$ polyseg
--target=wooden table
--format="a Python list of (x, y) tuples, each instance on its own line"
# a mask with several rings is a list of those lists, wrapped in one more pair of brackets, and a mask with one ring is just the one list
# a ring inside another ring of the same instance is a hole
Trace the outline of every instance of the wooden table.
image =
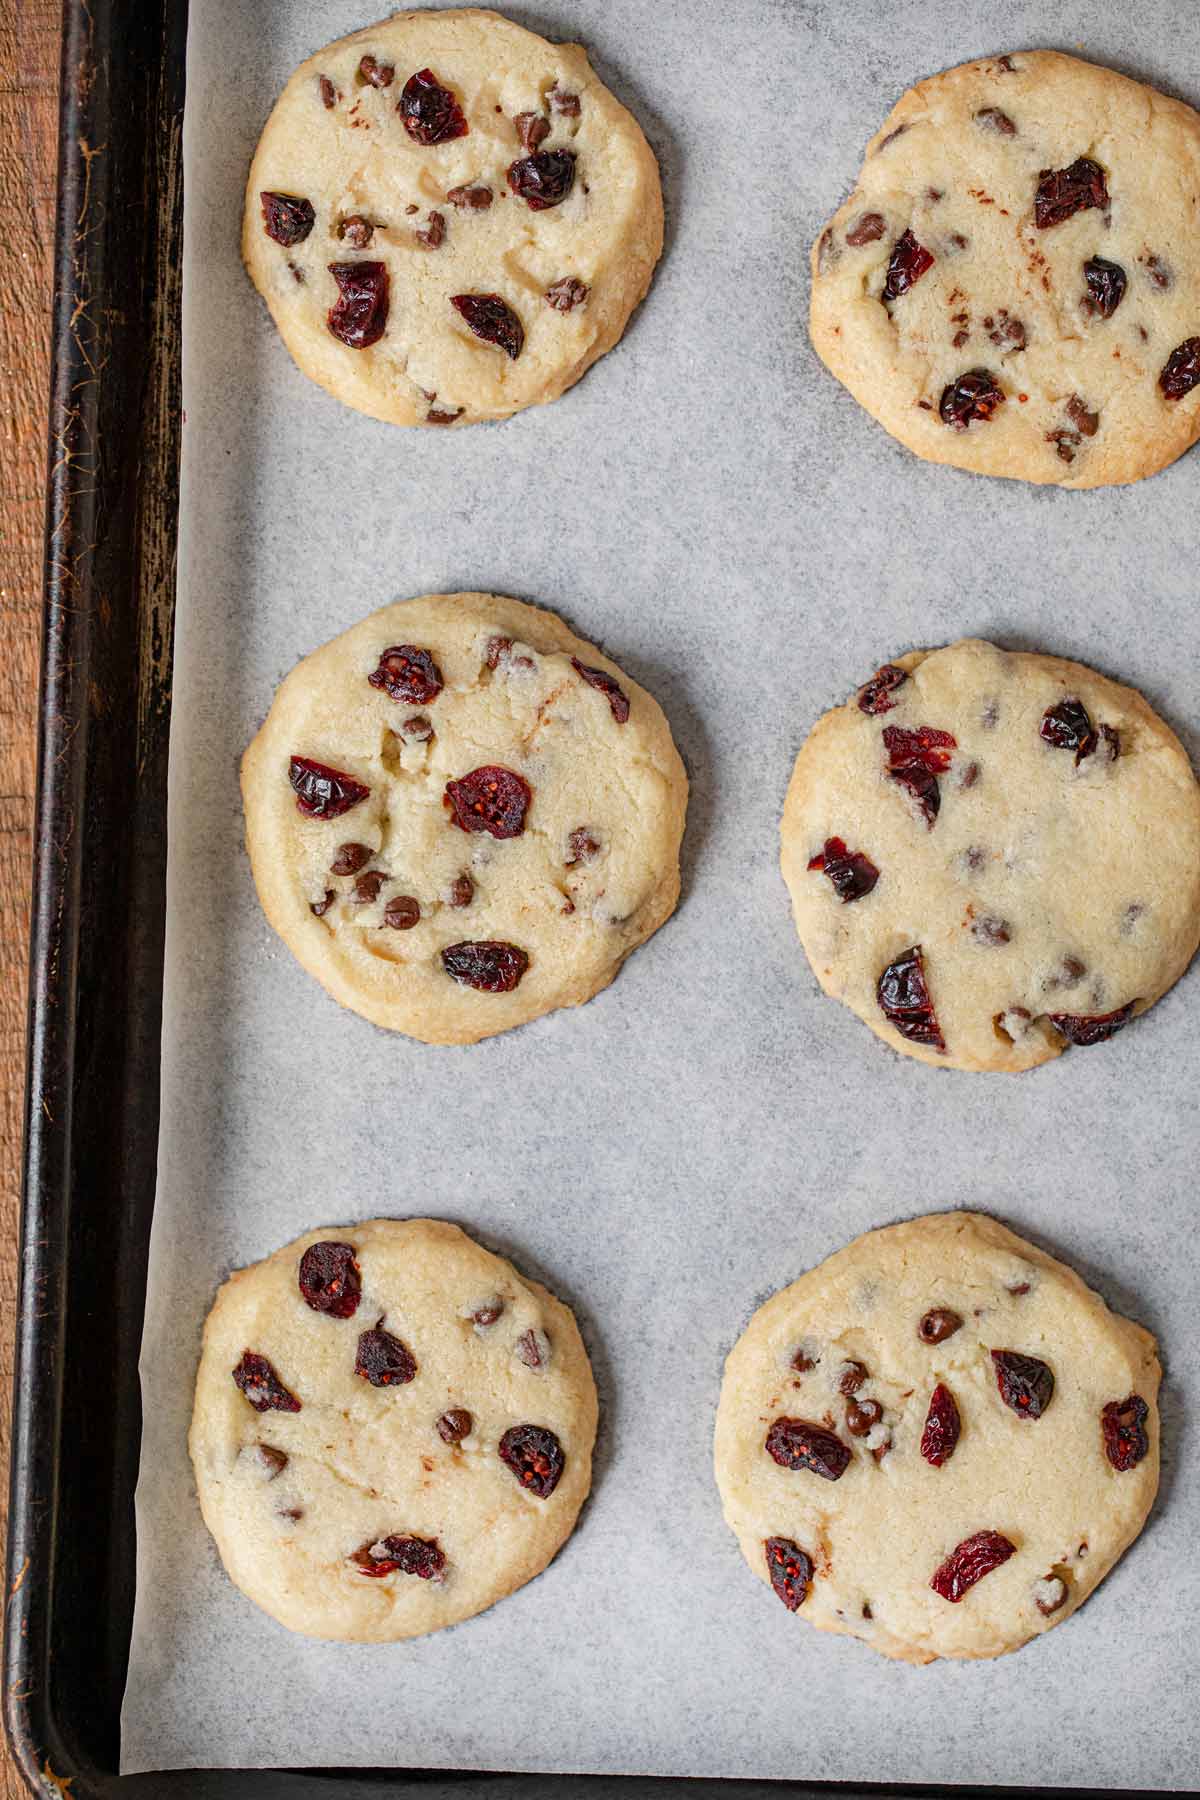
[[(0, 564), (0, 1100), (0, 1441), (0, 1520), (6, 1512), (24, 1076), (25, 1005), (42, 573), (43, 490), (45, 473), (60, 28), (60, 0), (0, 0)], [(27, 1792), (5, 1753), (0, 1748), (0, 1794), (11, 1800)]]

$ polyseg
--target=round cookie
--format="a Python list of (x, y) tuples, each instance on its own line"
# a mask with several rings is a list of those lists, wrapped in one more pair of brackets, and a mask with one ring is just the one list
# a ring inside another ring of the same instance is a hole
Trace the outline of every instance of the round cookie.
[(853, 698), (818, 721), (796, 760), (782, 819), (782, 865), (803, 947), (824, 991), (848, 1004), (890, 1046), (926, 1062), (969, 1070), (1019, 1071), (1051, 1059), (1067, 1046), (1103, 1042), (1162, 995), (1186, 969), (1200, 938), (1200, 791), (1181, 743), (1138, 694), (1078, 664), (968, 640), (939, 651), (911, 653), (882, 668)]
[(381, 1220), (309, 1233), (225, 1282), (206, 1321), (189, 1444), (203, 1516), (232, 1580), (250, 1599), (291, 1630), (318, 1638), (380, 1643), (427, 1633), (471, 1617), (540, 1573), (569, 1536), (590, 1485), (598, 1406), (591, 1369), (574, 1317), (552, 1294), (442, 1220)]
[(910, 1662), (998, 1656), (1059, 1623), (1082, 1603), (1139, 1533), (1158, 1489), (1158, 1362), (1151, 1334), (1112, 1313), (1073, 1271), (981, 1214), (953, 1211), (870, 1232), (770, 1299), (757, 1311), (727, 1359), (716, 1424), (715, 1467), (725, 1515), (752, 1569), (789, 1608), (819, 1628), (860, 1638), (885, 1655)]
[(243, 232), (245, 262), (299, 368), (341, 401), (373, 417), (397, 424), (445, 426), (499, 418), (558, 397), (618, 340), (647, 287), (663, 246), (663, 211), (657, 163), (636, 120), (597, 79), (581, 46), (552, 44), (491, 11), (469, 9), (399, 13), (324, 48), (293, 74), (269, 118), (249, 172)]
[(904, 95), (870, 143), (856, 187), (814, 245), (810, 331), (818, 355), (868, 412), (918, 456), (978, 472), (1079, 488), (1135, 481), (1171, 463), (1200, 433), (1200, 114), (1108, 69), (1053, 52), (1025, 51), (960, 66), (925, 80)]
[(303, 965), (342, 1003), (376, 1023), (433, 1043), (471, 1043), (562, 1006), (583, 1003), (611, 981), (624, 958), (660, 926), (675, 907), (688, 780), (656, 701), (554, 615), (515, 600), (468, 592), (431, 596), (386, 607), (311, 655), (287, 677), (241, 765), (247, 842), (258, 891), (268, 918)]

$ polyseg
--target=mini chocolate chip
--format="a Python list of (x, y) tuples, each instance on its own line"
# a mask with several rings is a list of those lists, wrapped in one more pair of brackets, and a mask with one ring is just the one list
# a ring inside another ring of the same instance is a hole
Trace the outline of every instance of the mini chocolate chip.
[(569, 855), (564, 866), (573, 867), (582, 862), (591, 860), (600, 852), (600, 846), (585, 828), (580, 827), (572, 832), (568, 840)]
[(457, 408), (453, 412), (441, 409), (431, 409), (426, 416), (426, 423), (437, 426), (446, 426), (454, 424), (463, 412), (464, 408)]
[(401, 729), (405, 737), (420, 742), (425, 742), (431, 739), (435, 733), (432, 723), (426, 715), (418, 714), (404, 720)]
[(464, 872), (457, 876), (451, 885), (449, 896), (449, 905), (455, 908), (462, 908), (470, 905), (475, 893), (475, 885), (469, 874)]
[(1011, 1285), (1007, 1285), (1007, 1292), (1014, 1297), (1021, 1297), (1027, 1294), (1031, 1291), (1031, 1283), (1024, 1281)]
[(437, 211), (431, 211), (428, 216), (429, 221), (427, 229), (414, 231), (414, 239), (426, 250), (436, 250), (442, 244), (445, 234), (445, 219), (443, 214)]
[(527, 154), (535, 153), (543, 141), (549, 136), (551, 128), (550, 121), (541, 114), (530, 112), (525, 112), (517, 115), (513, 121), (521, 144)]
[(272, 1446), (260, 1442), (251, 1447), (257, 1459), (265, 1481), (275, 1481), (287, 1466), (289, 1459), (285, 1453)]
[(335, 899), (335, 891), (327, 889), (322, 900), (310, 904), (310, 909), (314, 916), (319, 918), (324, 916)]
[(368, 861), (372, 853), (368, 846), (355, 842), (348, 842), (340, 845), (330, 866), (330, 872), (337, 876), (349, 876), (358, 873)]
[(968, 246), (969, 239), (961, 233), (956, 232), (950, 234), (948, 241), (956, 250), (962, 251)]
[(874, 212), (867, 212), (861, 216), (846, 233), (846, 243), (853, 247), (860, 247), (880, 239), (885, 231), (885, 220), (881, 214)]
[(1065, 411), (1072, 422), (1083, 436), (1090, 438), (1096, 434), (1099, 424), (1099, 413), (1088, 410), (1081, 398), (1077, 395), (1072, 395), (1066, 404)]
[(960, 1314), (952, 1309), (944, 1308), (933, 1308), (923, 1316), (918, 1326), (918, 1335), (925, 1344), (940, 1344), (956, 1333), (963, 1326), (963, 1320)]
[(869, 1621), (873, 1620), (873, 1612), (869, 1602), (864, 1601), (862, 1604), (861, 1614), (863, 1619)]
[(319, 78), (319, 92), (323, 106), (327, 109), (331, 109), (335, 106), (338, 96), (337, 91), (333, 83), (326, 75), (322, 74)]
[(564, 116), (579, 116), (581, 110), (580, 97), (576, 94), (564, 91), (556, 87), (550, 91), (548, 98), (552, 110)]
[(411, 929), (419, 922), (421, 915), (420, 906), (416, 899), (410, 896), (395, 896), (386, 903), (384, 911), (384, 922), (386, 926), (399, 930)]
[(462, 185), (449, 190), (446, 195), (446, 200), (457, 207), (472, 210), (484, 210), (490, 207), (493, 201), (493, 190), (487, 185)]
[(377, 900), (381, 889), (387, 877), (384, 871), (373, 869), (365, 872), (357, 878), (354, 888), (354, 900), (356, 904), (372, 904)]
[(304, 1517), (303, 1509), (298, 1507), (284, 1509), (278, 1509), (276, 1516), (282, 1519), (292, 1522), (297, 1522)]
[(1067, 1587), (1062, 1579), (1050, 1572), (1034, 1584), (1033, 1592), (1036, 1606), (1044, 1616), (1050, 1616), (1061, 1608), (1067, 1597)]
[(816, 1365), (819, 1359), (811, 1357), (802, 1349), (798, 1349), (792, 1357), (790, 1365), (792, 1369), (799, 1373), (805, 1373), (811, 1371)]
[(851, 1360), (844, 1364), (838, 1378), (838, 1388), (843, 1395), (853, 1395), (868, 1378), (868, 1369), (860, 1362)]
[(1010, 943), (1011, 929), (1007, 921), (992, 915), (988, 915), (975, 920), (972, 926), (972, 935), (982, 943), (997, 946)]
[(1003, 136), (1010, 137), (1017, 134), (1017, 129), (1011, 118), (999, 108), (988, 107), (978, 110), (974, 115), (975, 122), (983, 129)]
[(448, 1444), (457, 1444), (471, 1432), (473, 1424), (472, 1414), (465, 1409), (453, 1408), (444, 1413), (437, 1421), (436, 1428), (441, 1438)]
[(374, 228), (373, 223), (362, 215), (351, 215), (340, 222), (337, 228), (337, 236), (350, 244), (353, 248), (362, 249), (370, 245)]
[(586, 285), (574, 277), (563, 277), (548, 288), (545, 293), (546, 302), (556, 310), (567, 312), (586, 301), (589, 291)]
[(846, 1429), (854, 1436), (859, 1437), (866, 1436), (883, 1417), (883, 1408), (880, 1402), (870, 1397), (860, 1401), (853, 1399), (849, 1401), (845, 1410)]

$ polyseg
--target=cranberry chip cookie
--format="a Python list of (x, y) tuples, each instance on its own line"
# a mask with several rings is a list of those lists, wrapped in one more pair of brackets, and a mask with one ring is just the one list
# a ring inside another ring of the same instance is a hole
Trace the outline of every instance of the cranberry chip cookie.
[(820, 357), (867, 411), (918, 456), (973, 471), (1077, 488), (1135, 481), (1171, 463), (1200, 436), (1200, 114), (1112, 71), (1053, 52), (1033, 51), (967, 64), (926, 79), (903, 96), (870, 144), (856, 187), (814, 245), (810, 335)]
[(657, 163), (636, 120), (596, 78), (580, 46), (552, 44), (489, 10), (403, 12), (330, 45), (296, 70), (271, 114), (250, 169), (242, 246), (248, 269), (300, 369), (343, 402), (385, 422), (441, 428), (501, 417), (558, 397), (616, 342), (647, 289), (662, 247), (663, 212)]
[(378, 1024), (439, 1045), (472, 1042), (589, 998), (612, 980), (623, 959), (661, 925), (676, 906), (687, 780), (664, 716), (653, 698), (554, 615), (512, 599), (465, 593), (431, 596), (386, 607), (307, 658), (285, 680), (241, 767), (247, 843), (258, 892), (268, 919), (304, 966), (343, 1004)]
[(968, 640), (939, 651), (910, 653), (882, 666), (848, 701), (819, 720), (796, 759), (782, 819), (782, 864), (802, 945), (824, 990), (852, 1008), (887, 1044), (925, 1062), (968, 1070), (1019, 1071), (1051, 1059), (1067, 1047), (1104, 1043), (1157, 1000), (1184, 972), (1200, 940), (1200, 790), (1180, 741), (1137, 693), (1075, 663)]
[(868, 1233), (759, 1308), (727, 1359), (716, 1425), (715, 1466), (725, 1514), (752, 1569), (786, 1608), (822, 1629), (858, 1637), (887, 1656), (922, 1665), (940, 1657), (995, 1657), (1062, 1622), (1085, 1600), (1140, 1532), (1156, 1493), (1159, 1467), (1157, 1397), (1160, 1374), (1154, 1339), (1143, 1328), (1113, 1314), (1073, 1271), (984, 1215), (951, 1211)]
[(598, 1401), (588, 1359), (572, 1313), (549, 1293), (445, 1221), (384, 1220), (311, 1232), (225, 1282), (206, 1322), (189, 1443), (201, 1505), (229, 1576), (246, 1595), (286, 1627), (312, 1637), (379, 1642), (411, 1637), (467, 1619), (540, 1573), (570, 1534), (590, 1484)]

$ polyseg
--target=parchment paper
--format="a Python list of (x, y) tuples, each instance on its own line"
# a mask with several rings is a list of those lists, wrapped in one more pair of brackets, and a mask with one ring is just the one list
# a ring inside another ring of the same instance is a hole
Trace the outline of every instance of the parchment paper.
[[(932, 1071), (894, 1056), (816, 988), (795, 937), (777, 864), (777, 821), (794, 753), (813, 721), (891, 654), (972, 633), (1078, 658), (1137, 685), (1197, 750), (1196, 455), (1141, 486), (1071, 495), (923, 465), (890, 440), (819, 366), (805, 339), (808, 243), (851, 184), (866, 139), (907, 84), (968, 57), (1046, 44), (1077, 51), (1200, 101), (1200, 37), (1185, 3), (967, 5), (961, 0), (570, 0), (509, 10), (546, 36), (579, 37), (650, 135), (666, 180), (668, 249), (649, 298), (621, 346), (557, 405), (448, 435), (397, 431), (343, 410), (295, 371), (238, 262), (241, 186), (273, 97), (300, 58), (373, 16), (373, 0), (202, 0), (192, 8), (186, 141), (185, 456), (173, 727), (161, 1161), (146, 1316), (137, 1612), (124, 1717), (123, 1767), (370, 1764), (987, 1783), (1184, 1785), (1200, 1768), (1195, 1398), (1200, 1382), (1195, 1306), (1197, 970), (1120, 1041), (1017, 1078)], [(1161, 1337), (1166, 1365), (1163, 1490), (1145, 1535), (1074, 1621), (1000, 1663), (910, 1669), (800, 1626), (751, 1578), (721, 1517), (709, 1460), (723, 1356), (760, 1300), (865, 1228), (956, 1204), (989, 1209), (1058, 1255)], [(243, 848), (236, 761), (297, 658), (387, 600), (460, 586), (494, 589), (557, 608), (660, 698), (692, 774), (681, 910), (598, 1000), (468, 1050), (434, 1050), (376, 1030), (331, 1001), (274, 938), (258, 909)], [(433, 1637), (387, 1648), (323, 1646), (286, 1633), (232, 1588), (201, 1522), (184, 1447), (200, 1328), (218, 1281), (306, 1228), (393, 1211), (454, 1219), (559, 1291), (579, 1315), (602, 1393), (596, 1488), (574, 1537), (546, 1574), (487, 1614)]]

